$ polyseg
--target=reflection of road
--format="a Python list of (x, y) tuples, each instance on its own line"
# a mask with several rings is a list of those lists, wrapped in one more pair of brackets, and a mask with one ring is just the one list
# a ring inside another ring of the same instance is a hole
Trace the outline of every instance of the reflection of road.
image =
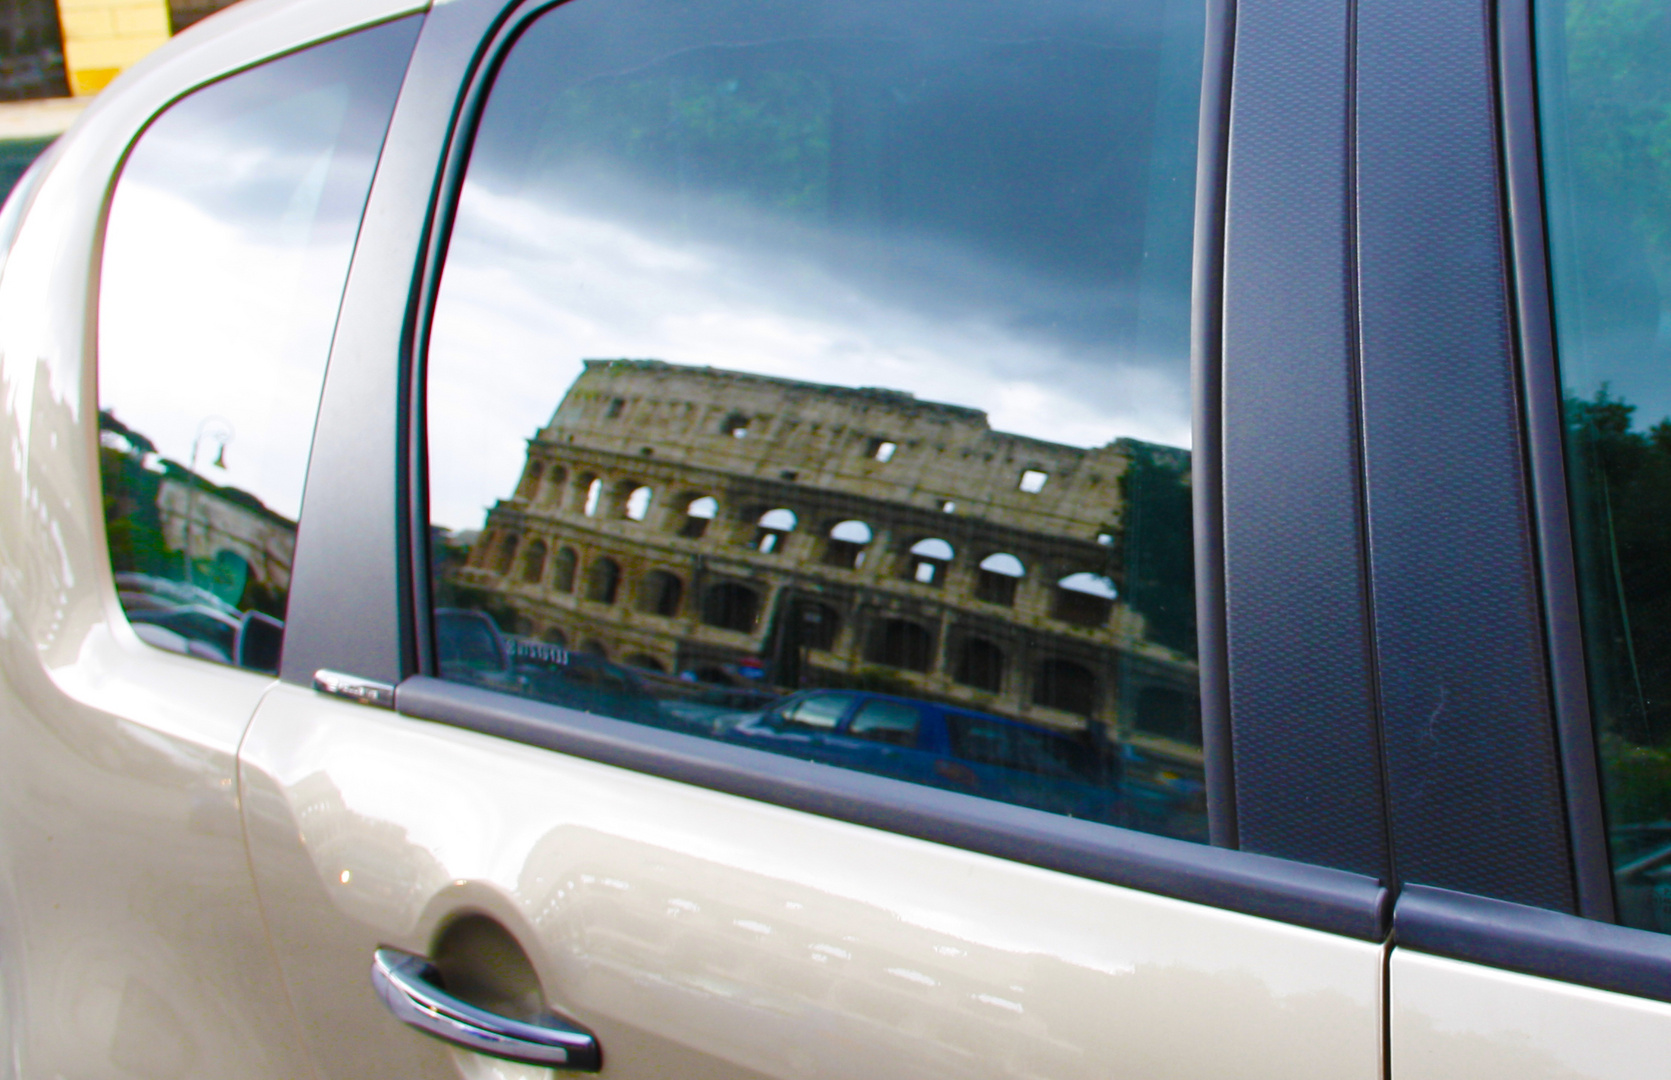
[(1074, 817), (1192, 839), (1206, 836), (1202, 777), (1096, 735), (1096, 728), (1076, 734), (911, 696), (856, 690), (813, 690), (782, 696), (767, 692), (718, 687), (647, 673), (553, 644), (504, 634), (489, 614), (462, 608), (437, 611), (437, 643), (442, 676), (590, 713)]

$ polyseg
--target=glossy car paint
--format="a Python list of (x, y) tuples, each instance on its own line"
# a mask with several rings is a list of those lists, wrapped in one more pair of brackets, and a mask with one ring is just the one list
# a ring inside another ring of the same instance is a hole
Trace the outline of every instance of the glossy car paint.
[(1400, 1080), (1557, 1080), (1642, 1080), (1667, 1076), (1666, 1048), (1671, 1029), (1671, 1005), (1395, 948), (1390, 959), (1392, 1075)]
[(235, 765), (237, 745), (269, 678), (164, 654), (139, 642), (119, 611), (105, 549), (96, 457), (95, 304), (100, 230), (109, 183), (133, 138), (157, 111), (184, 92), (261, 58), (415, 9), (413, 4), (379, 0), (255, 1), (172, 43), (119, 79), (52, 151), (0, 281), (0, 430), (7, 446), (0, 467), (0, 1076), (299, 1077), (309, 1072), (262, 927), (242, 839)]
[(626, 1077), (1241, 1077), (1366, 1079), (1380, 1075), (1382, 946), (1109, 886), (576, 759), (279, 685), (265, 698), (244, 747), (243, 779), (252, 861), (284, 971), (320, 1070), (342, 1080), (413, 1075), (394, 1052), (407, 1046), (424, 1058), (423, 1076), (454, 1075), (443, 1046), (400, 1027), (368, 991), (367, 972), (378, 944), (426, 954), (451, 918), (483, 912), (505, 927), (532, 957), (547, 1003), (600, 1035), (607, 1075)]

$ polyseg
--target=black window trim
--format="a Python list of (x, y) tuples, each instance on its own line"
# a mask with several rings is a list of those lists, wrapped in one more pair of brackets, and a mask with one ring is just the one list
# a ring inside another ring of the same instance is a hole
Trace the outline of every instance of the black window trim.
[(1499, 0), (1496, 11), (1499, 118), (1507, 212), (1512, 310), (1519, 356), (1535, 548), (1542, 599), (1551, 698), (1579, 916), (1612, 922), (1616, 915), (1586, 669), (1567, 482), (1561, 382), (1555, 348), (1536, 95), (1533, 0)]
[(1434, 955), (1659, 1001), (1671, 1002), (1671, 935), (1626, 927), (1568, 914), (1426, 886), (1407, 886), (1401, 891), (1394, 910), (1393, 939), (1396, 946)]
[[(422, 359), (450, 222), (473, 131), (499, 60), (530, 20), (559, 4), (553, 0), (455, 0), (428, 13), (401, 93), (366, 211), (321, 402), (292, 592), (293, 647), (287, 642), (281, 678), (308, 686), (319, 667), (398, 686), (395, 706), (403, 714), (734, 794), (1095, 880), (1371, 942), (1385, 941), (1391, 918), (1390, 893), (1376, 878), (1103, 825), (633, 724), (436, 679), (430, 621)], [(1196, 391), (1207, 408), (1196, 429), (1215, 447), (1222, 192), (1233, 0), (1206, 0), (1207, 24), (1198, 219), (1192, 360), (1205, 374)], [(1204, 697), (1224, 675), (1222, 606), (1214, 599), (1219, 519), (1216, 460), (1204, 452), (1197, 558), (1212, 564), (1202, 600)], [(1233, 808), (1224, 699), (1220, 691), (1207, 735), (1209, 756), (1219, 756), (1213, 798), (1222, 812)]]

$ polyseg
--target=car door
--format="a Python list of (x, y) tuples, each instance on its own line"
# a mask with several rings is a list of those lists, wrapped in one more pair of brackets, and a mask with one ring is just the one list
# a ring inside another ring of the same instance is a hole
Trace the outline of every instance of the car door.
[[(1247, 824), (1289, 823), (1238, 851), (1222, 691), (1223, 591), (1211, 513), (1194, 575), (1191, 497), (1216, 498), (1216, 288), (1190, 304), (1191, 259), (1222, 262), (1228, 11), (1171, 2), (1113, 8), (689, 7), (593, 2), (511, 8), (459, 0), (430, 14), (390, 134), (344, 304), (313, 453), (281, 680), (263, 702), (240, 754), (246, 828), (264, 912), (315, 1063), (328, 1076), (506, 1074), (458, 1024), (564, 1017), (621, 1076), (986, 1075), (1379, 1076), (1384, 917), (1379, 796), (1371, 761), (1350, 760), (1309, 787), (1308, 828), (1267, 796), (1294, 787), (1280, 745), (1261, 759)], [(1199, 815), (1160, 819), (1156, 836), (739, 746), (434, 677), (430, 611), (480, 610), (521, 647), (571, 647), (638, 668), (674, 702), (698, 679), (843, 686), (972, 703), (1085, 738), (1094, 723), (1178, 773), (1212, 771), (1214, 847)], [(1348, 22), (1335, 17), (1315, 61), (1335, 108), (1311, 137), (1340, 138)], [(1305, 752), (1362, 738), (1368, 713), (1322, 707)], [(1280, 17), (1239, 52), (1237, 78), (1280, 64)], [(777, 617), (815, 603), (840, 627), (808, 643)], [(1363, 665), (1302, 691), (1318, 702), (1364, 694)], [(1319, 437), (1320, 453), (1351, 455), (1345, 425)], [(1207, 374), (1188, 389), (1192, 324)], [(1007, 590), (978, 577), (994, 552), (1006, 571)], [(1187, 717), (1205, 697), (1206, 758)], [(1340, 293), (1314, 302), (1338, 326)]]
[[(322, 39), (410, 12), (400, 5), (305, 4), (229, 17), (212, 43), (170, 47), (99, 103), (49, 152), (8, 217), (9, 255), (0, 294), (6, 408), (1, 612), (0, 741), (0, 1071), (9, 1076), (299, 1076), (309, 1069), (266, 939), (245, 852), (236, 784), (236, 746), (274, 674), (286, 565), (284, 498), (298, 498), (318, 386), (355, 227), (415, 27), (409, 22), (319, 46)], [(255, 60), (298, 50), (284, 61), (240, 72)]]
[[(1661, 572), (1665, 564), (1663, 455), (1667, 296), (1664, 251), (1668, 183), (1660, 154), (1665, 138), (1643, 120), (1664, 113), (1671, 11), (1666, 6), (1532, 2), (1499, 5), (1493, 24), (1481, 24), (1495, 45), (1505, 219), (1501, 228), (1513, 269), (1500, 275), (1514, 309), (1531, 506), (1524, 529), (1538, 550), (1551, 694), (1547, 725), (1511, 739), (1558, 754), (1560, 776), (1521, 789), (1517, 883), (1411, 873), (1397, 904), (1389, 975), (1391, 1069), (1399, 1077), (1490, 1076), (1639, 1077), (1664, 1075), (1663, 1047), (1671, 1030), (1671, 953), (1663, 883), (1666, 778), (1661, 684), (1667, 675)], [(1488, 69), (1459, 50), (1424, 72), (1436, 95), (1488, 94)], [(1486, 185), (1457, 184), (1462, 199), (1492, 197)], [(1477, 108), (1467, 128), (1490, 130), (1491, 115)], [(1522, 786), (1527, 776), (1501, 773), (1495, 782)], [(1540, 875), (1556, 887), (1526, 887)]]

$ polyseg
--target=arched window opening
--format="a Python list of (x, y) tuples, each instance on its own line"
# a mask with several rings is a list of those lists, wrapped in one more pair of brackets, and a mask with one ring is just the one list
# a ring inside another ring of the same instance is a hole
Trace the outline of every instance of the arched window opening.
[(560, 648), (566, 648), (568, 640), (564, 631), (560, 627), (552, 626), (543, 631), (540, 636), (540, 640), (548, 644), (554, 645)]
[(529, 463), (518, 486), (517, 493), (518, 497), (525, 500), (533, 500), (537, 494), (539, 490), (545, 467), (543, 461), (535, 460)]
[(503, 575), (509, 572), (513, 564), (519, 543), (519, 536), (514, 533), (508, 533), (500, 540), (490, 568), (495, 574)]
[(479, 534), (466, 557), (466, 565), (487, 569), (498, 551), (499, 535), (496, 531), (488, 530)]
[(826, 651), (834, 648), (840, 629), (840, 616), (836, 609), (827, 604), (809, 600), (800, 600), (793, 606), (791, 624), (796, 643), (801, 647)]
[(929, 538), (917, 541), (909, 550), (910, 557), (906, 576), (920, 584), (940, 585), (944, 583), (945, 572), (955, 553), (949, 542), (939, 538)]
[(1018, 557), (1008, 553), (995, 553), (982, 560), (978, 567), (975, 588), (975, 598), (980, 601), (1005, 606), (1013, 606), (1018, 583), (1025, 575), (1025, 566)]
[(682, 596), (683, 582), (676, 574), (663, 570), (653, 570), (644, 577), (639, 588), (639, 610), (645, 613), (666, 617), (678, 616)]
[(838, 523), (830, 529), (824, 560), (825, 565), (850, 569), (860, 569), (866, 562), (866, 548), (873, 538), (873, 531), (866, 522), (855, 520), (846, 520)]
[(627, 666), (656, 673), (666, 673), (666, 667), (662, 662), (654, 657), (644, 653), (635, 653), (627, 658), (625, 662)]
[(644, 521), (648, 513), (653, 499), (653, 489), (647, 486), (640, 485), (632, 488), (625, 498), (623, 506), (623, 515), (626, 519), (634, 521)]
[(595, 476), (587, 480), (581, 509), (584, 515), (590, 517), (597, 516), (602, 499), (603, 491), (603, 481)]
[(1137, 710), (1133, 723), (1134, 728), (1145, 733), (1171, 739), (1195, 746), (1202, 745), (1201, 717), (1198, 697), (1173, 688), (1151, 686), (1143, 689), (1138, 695)]
[(553, 559), (553, 587), (559, 592), (571, 594), (574, 590), (578, 558), (575, 550), (569, 547), (562, 547)]
[(543, 577), (545, 569), (548, 551), (547, 545), (543, 541), (537, 540), (527, 546), (522, 557), (522, 580), (526, 583), (539, 583)]
[(702, 601), (702, 621), (710, 626), (747, 633), (754, 630), (758, 615), (760, 603), (759, 593), (752, 589), (736, 583), (721, 583), (711, 587), (704, 593)]
[(733, 412), (728, 415), (722, 423), (720, 430), (722, 434), (739, 439), (744, 438), (748, 435), (749, 417), (739, 412)]
[(548, 471), (543, 488), (540, 501), (547, 503), (560, 503), (566, 488), (569, 477), (567, 470), (559, 466), (554, 466)]
[(608, 659), (608, 651), (602, 642), (594, 638), (585, 640), (581, 648), (581, 652), (604, 660)]
[(618, 593), (621, 571), (618, 563), (608, 557), (600, 557), (591, 564), (588, 572), (587, 599), (601, 604), (614, 604)]
[(1053, 616), (1063, 621), (1085, 626), (1099, 626), (1107, 623), (1117, 592), (1112, 580), (1105, 576), (1088, 572), (1078, 572), (1061, 578), (1056, 585)]
[(959, 653), (953, 677), (957, 682), (978, 689), (994, 693), (1001, 691), (1004, 676), (1005, 658), (1003, 652), (992, 642), (979, 638), (965, 639)]
[(1096, 678), (1089, 669), (1075, 662), (1057, 659), (1042, 661), (1037, 670), (1033, 690), (1033, 702), (1038, 705), (1082, 716), (1089, 717), (1094, 713), (1096, 702)]
[(871, 636), (870, 659), (874, 662), (903, 669), (924, 672), (929, 670), (933, 657), (933, 641), (930, 632), (918, 624), (904, 619), (884, 619), (877, 624)]
[(712, 496), (700, 496), (690, 499), (686, 504), (685, 517), (679, 528), (678, 533), (681, 537), (689, 539), (700, 539), (705, 533), (710, 523), (718, 514), (718, 501)]
[(788, 535), (794, 531), (798, 523), (797, 515), (791, 510), (784, 508), (777, 508), (766, 511), (758, 518), (754, 546), (761, 553), (769, 554), (780, 550)]

